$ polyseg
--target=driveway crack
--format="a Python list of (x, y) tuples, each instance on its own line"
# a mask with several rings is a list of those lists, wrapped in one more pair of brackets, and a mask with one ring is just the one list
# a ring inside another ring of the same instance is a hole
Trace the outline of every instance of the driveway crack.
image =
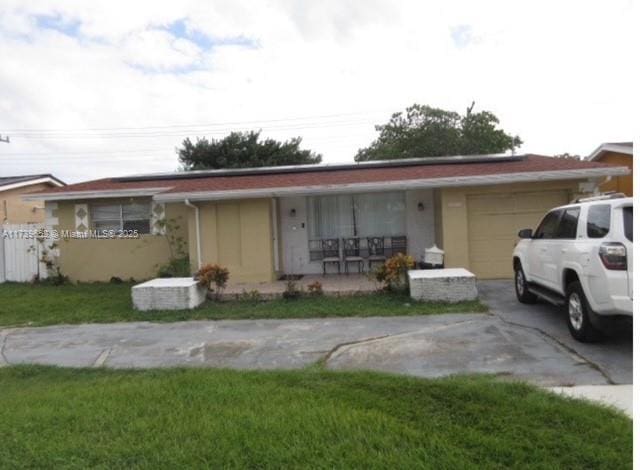
[(575, 356), (602, 375), (609, 385), (618, 385), (605, 370), (600, 365), (584, 356), (570, 346), (543, 330), (534, 326), (526, 325), (505, 319), (498, 311), (491, 312), (500, 319), (503, 323), (510, 325), (535, 331), (558, 346), (571, 356)]
[(109, 356), (112, 350), (111, 346), (110, 348), (104, 349), (98, 356), (94, 362), (93, 361), (92, 367), (97, 368), (102, 367), (105, 363)]
[(5, 355), (4, 352), (7, 340), (11, 332), (12, 331), (8, 331), (4, 332), (0, 332), (0, 334), (2, 337), (2, 342), (0, 345), (0, 367), (6, 366), (10, 364)]
[(329, 350), (318, 362), (322, 367), (326, 366), (329, 360), (338, 353), (341, 349), (352, 346), (373, 342), (384, 339), (420, 333), (426, 330), (430, 332), (434, 332), (463, 324), (481, 321), (477, 319), (464, 319), (464, 320), (443, 324), (424, 327), (413, 330), (387, 334), (339, 343)]

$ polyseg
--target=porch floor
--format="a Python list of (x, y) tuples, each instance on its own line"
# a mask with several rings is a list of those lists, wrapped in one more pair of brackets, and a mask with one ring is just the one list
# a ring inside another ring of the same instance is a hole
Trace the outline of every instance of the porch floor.
[[(308, 292), (308, 285), (317, 281), (321, 283), (324, 295), (335, 296), (339, 296), (354, 295), (373, 292), (381, 288), (381, 284), (371, 279), (366, 274), (328, 274), (324, 276), (320, 274), (304, 275), (300, 280), (292, 280), (302, 292)], [(243, 294), (250, 293), (257, 290), (261, 297), (267, 299), (280, 297), (286, 289), (288, 280), (279, 280), (274, 282), (236, 283), (230, 283), (224, 291), (222, 295), (223, 300), (229, 300), (241, 298)]]

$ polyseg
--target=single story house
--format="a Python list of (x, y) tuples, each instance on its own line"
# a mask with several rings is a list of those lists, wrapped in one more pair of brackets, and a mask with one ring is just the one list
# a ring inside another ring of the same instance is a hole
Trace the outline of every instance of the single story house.
[[(182, 238), (193, 270), (206, 263), (218, 263), (230, 269), (231, 282), (270, 282), (282, 274), (321, 273), (327, 254), (339, 259), (345, 254), (345, 240), (360, 240), (360, 256), (366, 259), (376, 249), (370, 249), (371, 240), (382, 241), (382, 254), (403, 250), (419, 260), (425, 249), (435, 244), (445, 250), (445, 266), (468, 268), (480, 278), (503, 278), (512, 276), (511, 255), (518, 229), (535, 226), (547, 210), (583, 194), (591, 194), (603, 179), (629, 174), (628, 168), (597, 162), (553, 158), (535, 155), (493, 156), (482, 155), (371, 162), (348, 164), (202, 171), (109, 178), (54, 188), (29, 197), (46, 201), (47, 226), (58, 231), (117, 230), (139, 230), (139, 239), (83, 238), (66, 237), (55, 245), (61, 271), (76, 281), (104, 281), (113, 277), (142, 279), (154, 277), (158, 266), (170, 258), (166, 221), (172, 221), (172, 236)], [(339, 245), (334, 253), (326, 253), (323, 240), (337, 240)]]
[(607, 192), (611, 191), (623, 193), (628, 196), (633, 196), (633, 142), (621, 142), (619, 143), (604, 143), (597, 147), (588, 157), (588, 161), (595, 161), (609, 164), (617, 166), (623, 166), (629, 168), (630, 172), (627, 175), (613, 176), (604, 180), (599, 187), (600, 192)]
[(45, 217), (44, 206), (41, 201), (23, 201), (23, 196), (27, 194), (64, 186), (65, 183), (49, 174), (40, 174), (36, 175), (6, 176), (0, 177), (0, 224), (18, 224), (39, 223), (44, 222)]

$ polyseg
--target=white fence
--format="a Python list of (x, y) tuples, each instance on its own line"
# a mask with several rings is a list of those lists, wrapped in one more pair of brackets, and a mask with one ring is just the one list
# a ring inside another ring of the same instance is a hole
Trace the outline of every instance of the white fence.
[(43, 227), (41, 224), (5, 224), (0, 226), (0, 283), (8, 281), (17, 282), (28, 282), (32, 280), (37, 276), (46, 277), (46, 268), (42, 269), (42, 263), (40, 263), (42, 247), (42, 243), (35, 238), (29, 237), (28, 234)]

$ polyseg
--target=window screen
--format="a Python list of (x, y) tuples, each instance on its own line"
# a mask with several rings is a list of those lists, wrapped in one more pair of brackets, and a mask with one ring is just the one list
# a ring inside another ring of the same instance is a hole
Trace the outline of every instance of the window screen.
[(119, 230), (136, 230), (142, 234), (150, 233), (150, 203), (136, 203), (126, 204), (95, 204), (91, 206), (91, 220), (94, 229), (99, 231), (108, 230), (118, 231)]

